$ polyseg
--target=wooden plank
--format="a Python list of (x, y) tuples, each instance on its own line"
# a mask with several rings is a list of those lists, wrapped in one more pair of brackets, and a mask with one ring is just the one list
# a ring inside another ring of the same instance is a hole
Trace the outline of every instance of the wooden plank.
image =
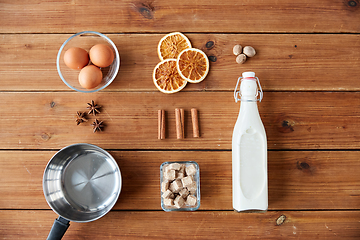
[[(158, 92), (136, 92), (130, 93), (114, 92), (89, 94), (49, 92), (13, 93), (0, 93), (0, 104), (2, 111), (1, 120), (0, 149), (59, 149), (69, 144), (81, 142), (89, 142), (107, 149), (207, 149), (218, 150), (231, 149), (232, 132), (237, 118), (240, 104), (234, 102), (233, 92), (185, 92), (169, 95)], [(360, 93), (340, 93), (306, 92), (291, 93), (283, 92), (265, 92), (263, 102), (259, 104), (259, 109), (268, 137), (268, 149), (358, 149), (360, 141), (358, 137), (360, 133), (358, 126), (359, 118)], [(102, 113), (96, 117), (104, 121), (105, 127), (103, 132), (93, 133), (90, 125), (94, 120), (93, 116), (88, 117), (89, 121), (78, 126), (75, 122), (76, 111), (86, 111), (87, 103), (93, 100), (102, 106)], [(185, 139), (181, 140), (176, 139), (174, 108), (185, 108)], [(157, 140), (157, 109), (164, 109), (166, 113), (166, 140)], [(200, 133), (200, 138), (193, 138), (190, 112), (191, 108), (199, 109)]]
[[(360, 35), (352, 35), (324, 34), (318, 35), (296, 34), (187, 34), (194, 47), (202, 49), (217, 62), (211, 62), (209, 75), (204, 81), (198, 84), (190, 84), (182, 91), (217, 91), (222, 90), (233, 91), (238, 77), (245, 71), (251, 70), (255, 72), (260, 79), (264, 91), (354, 91), (360, 91), (360, 83), (357, 78), (360, 65)], [(7, 91), (73, 91), (61, 81), (56, 69), (56, 59), (58, 51), (63, 42), (72, 35), (66, 34), (55, 35), (43, 34), (6, 34), (0, 36), (0, 69), (1, 81), (0, 90)], [(159, 61), (157, 54), (157, 45), (163, 34), (107, 34), (117, 46), (121, 56), (121, 65), (119, 73), (115, 80), (105, 91), (158, 91), (155, 87), (152, 80), (152, 73), (153, 69)], [(232, 49), (235, 44), (250, 45), (256, 49), (257, 55), (242, 65), (236, 64)], [(206, 48), (207, 42), (215, 42), (211, 49)]]
[(175, 30), (193, 32), (249, 32), (253, 33), (264, 32), (309, 32), (313, 33), (320, 32), (335, 32), (340, 33), (347, 32), (358, 33), (360, 29), (355, 19), (359, 19), (359, 1), (338, 1), (324, 2), (320, 0), (307, 0), (294, 2), (286, 0), (273, 0), (260, 3), (231, 1), (212, 1), (200, 0), (195, 2), (190, 0), (178, 1), (135, 2), (131, 0), (119, 1), (106, 1), (100, 5), (96, 0), (78, 1), (46, 1), (14, 2), (10, 0), (1, 1), (0, 24), (2, 33), (33, 33), (78, 32), (85, 29), (107, 32), (170, 32)]
[[(333, 209), (360, 209), (360, 177), (358, 173), (360, 152), (327, 152), (317, 152), (307, 151), (303, 152), (283, 151), (276, 152), (270, 151), (268, 155), (268, 168), (269, 210), (285, 210), (302, 209), (306, 210)], [(198, 152), (188, 151), (147, 151), (143, 152), (133, 151), (109, 151), (117, 161), (122, 173), (123, 185), (120, 197), (114, 209), (131, 210), (161, 210), (160, 203), (160, 180), (159, 169), (162, 162), (192, 160), (196, 161), (200, 166), (201, 205), (199, 210), (232, 210), (232, 184), (231, 151), (202, 151)], [(0, 209), (49, 209), (46, 203), (42, 188), (42, 182), (43, 172), (47, 163), (55, 152), (51, 151), (0, 151)]]
[[(359, 211), (324, 211), (304, 212), (298, 211), (280, 212), (252, 213), (220, 212), (208, 212), (204, 211), (168, 213), (159, 211), (145, 212), (112, 211), (100, 219), (89, 223), (79, 223), (71, 222), (69, 228), (65, 234), (64, 239), (185, 239), (189, 238), (196, 239), (246, 239), (250, 238), (275, 239), (359, 239), (360, 235)], [(0, 226), (0, 239), (46, 239), (56, 215), (50, 211), (29, 211), (25, 210), (15, 211), (0, 210)], [(276, 221), (281, 215), (285, 215), (286, 219), (280, 226), (276, 225)]]

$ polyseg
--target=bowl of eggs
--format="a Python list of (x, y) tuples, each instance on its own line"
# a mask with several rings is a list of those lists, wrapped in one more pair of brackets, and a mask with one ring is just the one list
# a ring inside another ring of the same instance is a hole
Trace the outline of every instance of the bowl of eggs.
[(100, 33), (92, 31), (83, 31), (73, 35), (64, 42), (59, 50), (57, 57), (57, 69), (60, 77), (65, 84), (72, 89), (81, 92), (87, 93), (99, 91), (107, 87), (115, 78), (118, 72), (120, 64), (120, 57), (116, 46), (108, 37)]

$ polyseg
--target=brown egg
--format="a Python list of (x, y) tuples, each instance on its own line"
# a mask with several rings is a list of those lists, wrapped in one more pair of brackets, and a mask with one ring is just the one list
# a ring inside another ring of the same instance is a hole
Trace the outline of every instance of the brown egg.
[(78, 79), (81, 86), (87, 89), (91, 89), (96, 87), (101, 83), (103, 75), (100, 69), (97, 67), (93, 65), (90, 65), (85, 67), (80, 71)]
[(96, 44), (91, 48), (89, 52), (90, 58), (93, 64), (99, 67), (108, 67), (113, 62), (114, 58), (114, 54), (112, 50), (108, 45), (102, 44)]
[(87, 51), (81, 48), (77, 47), (72, 47), (67, 50), (64, 55), (64, 62), (69, 68), (74, 69), (76, 70), (81, 69), (89, 63), (89, 56)]

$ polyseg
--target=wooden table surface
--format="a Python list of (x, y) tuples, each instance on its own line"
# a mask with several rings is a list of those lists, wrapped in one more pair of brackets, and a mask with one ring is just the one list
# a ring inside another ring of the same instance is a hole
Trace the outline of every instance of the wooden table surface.
[[(114, 1), (77, 0), (61, 1), (23, 1), (1, 0), (0, 8), (0, 239), (45, 239), (57, 215), (47, 205), (42, 188), (43, 172), (48, 161), (60, 149), (71, 144), (83, 142), (94, 144), (109, 151), (120, 166), (123, 179), (123, 188), (118, 201), (112, 210), (101, 219), (88, 223), (72, 223), (63, 239), (344, 239), (360, 239), (360, 78), (360, 4), (358, 0), (305, 0), (301, 1), (279, 0), (258, 1), (228, 0), (136, 1), (132, 0)], [(233, 91), (238, 77), (247, 70), (254, 71), (260, 80), (264, 91), (264, 98), (258, 107), (268, 136), (268, 155), (269, 209), (264, 213), (237, 213), (232, 210), (231, 141), (233, 128), (239, 111), (239, 104), (234, 102)], [(114, 41), (121, 55), (120, 71), (112, 84), (101, 92), (86, 94), (73, 91), (62, 82), (56, 70), (56, 57), (61, 44), (73, 34), (85, 30), (97, 31), (105, 34)], [(158, 62), (157, 45), (162, 36), (173, 31), (183, 32), (196, 48), (202, 49), (210, 58), (210, 73), (200, 84), (189, 84), (179, 93), (168, 95), (159, 92), (152, 83), (152, 70)], [(198, 211), (169, 213), (162, 210), (160, 205), (159, 168), (163, 161), (194, 160), (200, 164), (201, 192), (201, 205)], [(75, 114), (93, 100), (103, 107), (101, 117), (107, 124), (103, 132), (94, 134), (88, 125), (75, 125)], [(258, 54), (243, 65), (236, 64), (232, 49), (235, 44), (252, 45)], [(174, 108), (184, 108), (186, 125), (185, 140), (176, 140)], [(157, 109), (166, 110), (167, 131), (165, 140), (157, 140)], [(198, 108), (201, 138), (192, 138), (190, 108)]]

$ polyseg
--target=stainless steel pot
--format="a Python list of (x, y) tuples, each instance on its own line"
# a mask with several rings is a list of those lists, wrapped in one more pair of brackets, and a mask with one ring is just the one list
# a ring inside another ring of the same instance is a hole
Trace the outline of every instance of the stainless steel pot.
[(107, 152), (99, 147), (89, 144), (81, 143), (68, 146), (57, 152), (50, 160), (45, 169), (43, 179), (43, 189), (46, 200), (53, 211), (59, 215), (59, 218), (55, 220), (52, 228), (47, 239), (61, 239), (69, 226), (69, 221), (80, 222), (89, 222), (98, 219), (108, 213), (115, 204), (120, 194), (122, 183), (121, 172), (114, 158)]

